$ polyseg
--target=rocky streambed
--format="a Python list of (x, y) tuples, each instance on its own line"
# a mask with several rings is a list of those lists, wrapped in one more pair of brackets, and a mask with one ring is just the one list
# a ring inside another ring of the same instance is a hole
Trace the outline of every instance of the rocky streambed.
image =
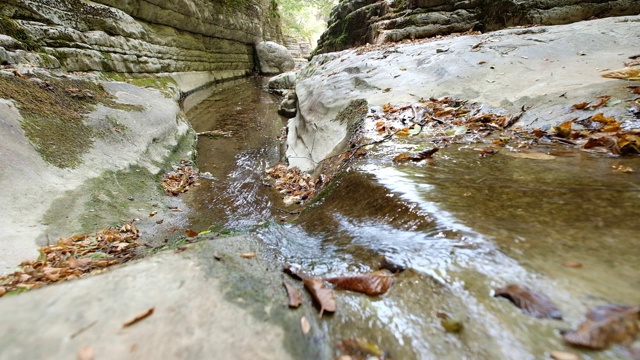
[[(213, 135), (198, 140), (198, 165), (213, 175), (181, 197), (189, 206), (179, 230), (193, 230), (199, 243), (182, 245), (94, 277), (40, 289), (0, 300), (4, 328), (1, 357), (72, 357), (85, 350), (109, 358), (197, 358), (213, 356), (242, 359), (322, 358), (479, 359), (532, 359), (557, 357), (600, 359), (633, 358), (638, 350), (635, 307), (640, 303), (635, 219), (638, 215), (638, 157), (602, 153), (560, 141), (550, 141), (531, 150), (519, 146), (530, 129), (546, 132), (536, 139), (553, 138), (566, 120), (590, 118), (599, 113), (618, 122), (622, 132), (638, 129), (631, 82), (601, 78), (602, 72), (615, 69), (636, 55), (635, 40), (640, 36), (637, 17), (607, 19), (565, 26), (517, 29), (424, 42), (357, 49), (319, 56), (297, 75), (298, 113), (283, 134), (284, 120), (276, 115), (278, 99), (262, 91), (262, 79), (243, 80), (200, 94), (205, 100), (186, 113), (195, 130)], [(288, 162), (309, 170), (328, 157), (346, 160), (316, 200), (299, 205), (284, 202), (264, 172), (283, 160), (283, 136), (288, 136)], [(336, 312), (320, 314), (302, 283), (281, 272), (287, 264), (297, 264), (309, 277), (326, 278), (369, 274), (381, 268), (393, 268), (395, 282), (382, 296), (335, 289)], [(610, 304), (628, 304), (619, 320), (625, 334), (598, 350), (570, 346), (561, 334), (579, 327), (590, 308)], [(528, 288), (524, 296), (543, 297), (555, 305), (550, 318), (539, 318), (495, 294), (504, 294), (514, 283)], [(429, 116), (443, 120), (475, 101), (477, 108), (460, 116), (481, 116), (482, 126), (494, 128), (493, 138), (465, 122), (438, 132), (437, 121), (421, 123)], [(289, 310), (283, 280), (301, 293), (302, 306)], [(429, 101), (443, 104), (442, 113), (425, 108)], [(586, 101), (588, 110), (571, 108)], [(523, 132), (505, 133), (517, 126)], [(598, 105), (603, 94), (611, 98)]]

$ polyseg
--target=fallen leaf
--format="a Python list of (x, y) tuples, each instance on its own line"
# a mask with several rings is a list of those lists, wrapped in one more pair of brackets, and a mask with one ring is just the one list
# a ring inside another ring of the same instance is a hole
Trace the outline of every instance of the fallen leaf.
[(244, 254), (240, 254), (240, 257), (247, 259), (251, 259), (256, 257), (256, 254), (254, 253), (242, 253)]
[(410, 161), (417, 162), (427, 159), (428, 160), (432, 159), (433, 154), (440, 150), (437, 146), (432, 149), (422, 151), (412, 155), (412, 154), (403, 153), (396, 156), (392, 161), (399, 163), (405, 163)]
[(190, 229), (186, 229), (188, 230), (185, 230), (185, 234), (189, 237), (194, 237), (198, 236), (198, 232), (195, 231)]
[(152, 315), (154, 311), (154, 308), (151, 308), (133, 318), (132, 320), (128, 321), (123, 324), (123, 328), (128, 327), (135, 324), (144, 319)]
[(284, 272), (289, 275), (293, 278), (297, 280), (303, 280), (309, 278), (310, 278), (310, 276), (303, 272), (300, 265), (296, 264), (289, 264), (283, 268), (283, 272)]
[(553, 360), (580, 360), (579, 356), (573, 353), (566, 352), (560, 351), (552, 351), (551, 350), (550, 355)]
[(157, 211), (151, 211), (153, 212), (149, 213), (149, 217), (152, 217), (156, 215), (157, 213)]
[(304, 335), (307, 335), (310, 331), (311, 330), (311, 326), (307, 318), (303, 316), (300, 320), (301, 325), (301, 329)]
[(395, 283), (395, 276), (389, 271), (385, 269), (368, 274), (335, 277), (324, 279), (334, 285), (339, 289), (348, 290), (363, 293), (372, 296), (377, 296), (386, 293), (391, 286)]
[(291, 308), (296, 308), (300, 306), (302, 302), (302, 297), (300, 293), (296, 288), (289, 284), (285, 281), (283, 281), (283, 284), (286, 290), (288, 298), (288, 306)]
[(320, 317), (325, 311), (334, 313), (336, 311), (337, 307), (333, 291), (325, 286), (323, 279), (315, 278), (307, 278), (303, 280), (305, 287), (316, 301), (320, 308)]
[(573, 103), (572, 108), (578, 110), (582, 110), (588, 107), (589, 103), (590, 102), (583, 102), (581, 103), (574, 104)]
[(621, 155), (640, 154), (640, 136), (636, 135), (628, 134), (624, 134), (618, 137), (617, 146)]
[(352, 357), (352, 359), (371, 359), (372, 356), (376, 359), (383, 359), (387, 358), (385, 352), (380, 349), (377, 345), (365, 339), (361, 338), (351, 338), (349, 339), (344, 339), (338, 343), (337, 348), (344, 354)]
[(440, 323), (447, 332), (453, 333), (457, 333), (463, 330), (463, 323), (459, 320), (452, 317), (448, 314), (444, 312), (439, 312), (435, 315), (440, 319)]
[(608, 78), (628, 80), (640, 80), (640, 67), (629, 67), (621, 69), (612, 71), (601, 75), (603, 77)]
[(601, 131), (606, 132), (614, 132), (620, 130), (620, 123), (612, 117), (606, 117), (601, 113), (597, 113), (590, 118), (590, 120), (598, 123), (602, 124)]
[(602, 305), (590, 309), (586, 315), (586, 320), (581, 323), (576, 330), (565, 333), (563, 337), (566, 342), (572, 345), (598, 350), (609, 348), (613, 343), (626, 344), (632, 342), (640, 332), (640, 327), (638, 323), (640, 312), (640, 306), (616, 305)]
[(566, 121), (561, 124), (557, 126), (555, 126), (551, 129), (556, 133), (556, 136), (563, 138), (567, 138), (571, 135), (573, 121)]
[(527, 287), (517, 284), (511, 284), (503, 288), (496, 289), (494, 296), (497, 297), (503, 297), (509, 300), (526, 314), (538, 318), (543, 318), (562, 319), (562, 313), (550, 299), (546, 295), (535, 292)]
[(572, 261), (568, 261), (564, 263), (563, 264), (564, 267), (575, 268), (581, 268), (583, 265), (581, 263)]

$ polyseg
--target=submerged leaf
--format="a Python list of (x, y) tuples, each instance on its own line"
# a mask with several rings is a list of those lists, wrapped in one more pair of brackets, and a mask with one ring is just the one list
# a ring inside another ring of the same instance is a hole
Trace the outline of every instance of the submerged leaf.
[(432, 159), (434, 154), (439, 150), (438, 146), (428, 150), (422, 151), (412, 155), (412, 154), (403, 153), (396, 156), (392, 161), (399, 163), (405, 163), (410, 161), (417, 162), (427, 159), (428, 160)]
[(564, 340), (572, 345), (584, 347), (598, 350), (607, 348), (615, 343), (626, 344), (632, 342), (640, 332), (640, 327), (638, 323), (640, 314), (640, 306), (614, 305), (604, 305), (592, 308), (587, 312), (585, 321), (581, 323), (575, 331), (571, 331), (563, 335)]
[(381, 360), (387, 358), (387, 355), (375, 344), (365, 339), (359, 338), (351, 338), (349, 339), (344, 339), (338, 343), (337, 348), (343, 353), (348, 356), (352, 359), (371, 359), (371, 357)]
[(516, 284), (511, 284), (503, 288), (497, 289), (496, 288), (494, 296), (507, 298), (509, 300), (526, 314), (538, 318), (543, 318), (562, 319), (562, 313), (550, 299), (544, 294), (534, 292), (534, 291), (524, 286)]
[(296, 308), (300, 306), (302, 302), (302, 297), (300, 293), (296, 288), (289, 284), (285, 281), (283, 281), (283, 284), (286, 290), (288, 298), (288, 306), (291, 308)]
[(353, 291), (363, 293), (372, 296), (377, 296), (386, 293), (391, 286), (395, 283), (395, 276), (389, 271), (385, 269), (368, 274), (345, 276), (327, 278), (326, 280), (340, 289)]
[(337, 306), (334, 295), (333, 290), (326, 287), (323, 280), (318, 278), (307, 278), (303, 280), (305, 287), (316, 301), (320, 308), (321, 317), (324, 311), (331, 312), (336, 312)]

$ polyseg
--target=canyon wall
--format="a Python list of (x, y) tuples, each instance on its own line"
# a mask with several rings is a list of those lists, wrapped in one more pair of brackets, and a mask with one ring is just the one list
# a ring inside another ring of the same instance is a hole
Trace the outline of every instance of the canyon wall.
[[(283, 42), (276, 2), (272, 0), (226, 0), (222, 1), (202, 0), (97, 0), (93, 2), (78, 0), (5, 0), (0, 6), (0, 16), (5, 29), (0, 24), (0, 45), (0, 63), (28, 63), (47, 68), (59, 68), (69, 71), (96, 71), (126, 73), (175, 73), (174, 77), (184, 91), (189, 92), (209, 83), (247, 75), (254, 70), (254, 43), (265, 40)], [(6, 28), (11, 27), (8, 18), (15, 20), (19, 27), (12, 35)]]
[(491, 31), (515, 26), (532, 25), (554, 25), (567, 24), (587, 19), (640, 14), (640, 2), (636, 0), (469, 0), (461, 1), (439, 0), (343, 0), (331, 13), (328, 28), (320, 39), (316, 53), (323, 53), (337, 51), (369, 43), (376, 44), (465, 32), (470, 30)]

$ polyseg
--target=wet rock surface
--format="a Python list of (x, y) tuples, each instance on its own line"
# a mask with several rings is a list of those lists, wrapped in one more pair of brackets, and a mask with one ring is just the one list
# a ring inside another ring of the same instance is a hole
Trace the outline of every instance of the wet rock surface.
[[(466, 101), (477, 102), (489, 109), (515, 114), (525, 110), (516, 126), (548, 128), (576, 117), (571, 110), (571, 105), (594, 99), (603, 94), (624, 100), (630, 97), (624, 81), (607, 79), (600, 76), (607, 70), (619, 68), (638, 52), (634, 42), (638, 35), (640, 17), (618, 17), (559, 26), (508, 29), (479, 35), (469, 35), (422, 42), (365, 47), (317, 56), (298, 75), (296, 90), (300, 105), (298, 114), (290, 124), (288, 154), (291, 164), (306, 169), (313, 169), (318, 162), (327, 157), (346, 135), (346, 125), (334, 120), (352, 99), (365, 98), (370, 104), (380, 106), (390, 102), (397, 103), (417, 101), (422, 98), (449, 96)], [(613, 116), (624, 121), (633, 121), (633, 117), (622, 102), (618, 105), (599, 109), (607, 116)], [(595, 114), (596, 109), (584, 114)]]

